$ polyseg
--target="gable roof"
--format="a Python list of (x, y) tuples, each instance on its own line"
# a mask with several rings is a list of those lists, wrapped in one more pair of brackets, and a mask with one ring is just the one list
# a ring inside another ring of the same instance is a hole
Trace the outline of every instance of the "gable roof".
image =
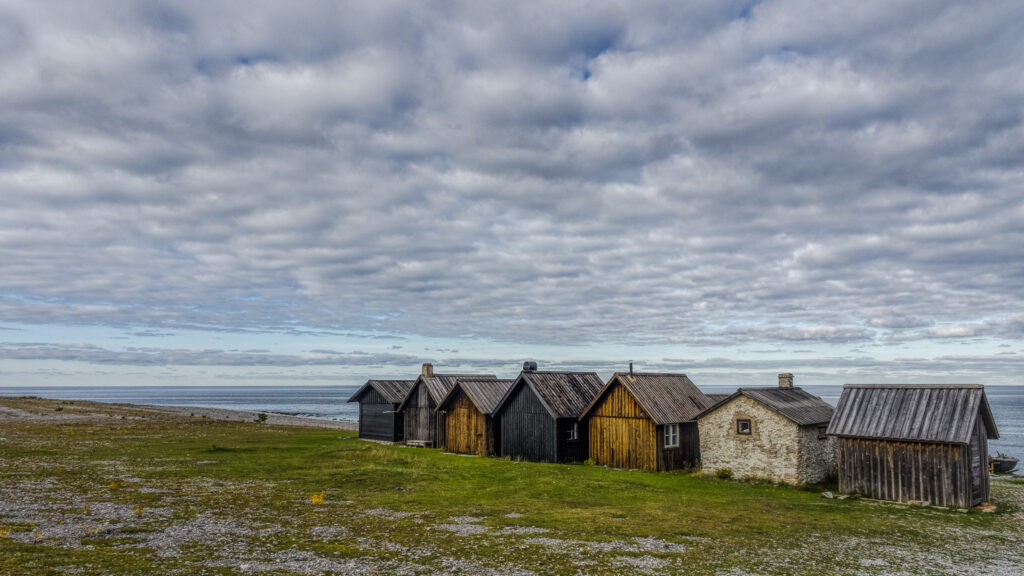
[(614, 374), (589, 404), (582, 414), (581, 419), (597, 406), (608, 390), (617, 383), (625, 387), (633, 398), (637, 401), (652, 421), (659, 425), (689, 421), (694, 419), (696, 415), (713, 404), (712, 400), (695, 386), (693, 382), (684, 374), (635, 372), (631, 373), (618, 372)]
[(462, 390), (477, 409), (483, 414), (488, 415), (492, 413), (499, 402), (515, 381), (511, 379), (479, 379), (459, 377), (450, 391), (438, 404), (436, 410), (440, 410), (454, 398), (457, 390)]
[(517, 389), (522, 385), (529, 386), (552, 416), (556, 418), (578, 418), (605, 385), (597, 374), (591, 372), (522, 371), (494, 409), (497, 413), (509, 400)]
[(487, 379), (496, 379), (496, 375), (478, 374), (438, 374), (436, 373), (429, 377), (421, 375), (416, 379), (399, 406), (397, 410), (403, 410), (417, 386), (422, 384), (427, 387), (428, 392), (435, 405), (439, 403), (450, 392), (456, 381), (460, 378)]
[(365, 384), (358, 389), (346, 402), (358, 402), (362, 396), (371, 389), (375, 390), (384, 397), (387, 402), (392, 403), (401, 403), (404, 399), (415, 383), (415, 380), (368, 380)]
[(848, 385), (844, 385), (828, 434), (838, 436), (881, 439), (965, 444), (969, 441), (978, 417), (982, 417), (987, 431), (988, 438), (998, 438), (998, 432), (983, 387), (979, 385)]
[(775, 387), (763, 387), (759, 388), (740, 388), (734, 393), (719, 401), (696, 416), (699, 419), (723, 406), (739, 396), (745, 396), (758, 402), (800, 426), (830, 423), (834, 411), (833, 407), (819, 398), (798, 387), (787, 388)]

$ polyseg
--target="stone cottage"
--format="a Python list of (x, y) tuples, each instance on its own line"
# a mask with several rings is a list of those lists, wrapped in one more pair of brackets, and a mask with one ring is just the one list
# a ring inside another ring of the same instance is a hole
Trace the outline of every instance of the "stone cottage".
[(825, 435), (834, 409), (821, 399), (793, 385), (793, 374), (779, 374), (779, 387), (741, 388), (697, 415), (703, 474), (714, 474), (721, 470), (728, 470), (733, 478), (765, 480), (793, 484), (808, 484), (824, 480), (835, 470), (835, 442)]

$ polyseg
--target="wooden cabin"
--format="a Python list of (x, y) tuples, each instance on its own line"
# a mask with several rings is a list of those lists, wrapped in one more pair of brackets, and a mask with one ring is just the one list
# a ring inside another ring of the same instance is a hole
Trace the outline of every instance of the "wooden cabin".
[(518, 459), (543, 462), (572, 462), (586, 460), (588, 451), (586, 428), (579, 423), (579, 417), (603, 387), (603, 381), (594, 372), (565, 372), (537, 371), (535, 362), (527, 364), (496, 407), (494, 413), (499, 425), (499, 455)]
[(598, 464), (621, 468), (663, 471), (695, 466), (700, 460), (700, 447), (696, 415), (713, 404), (712, 400), (697, 388), (685, 374), (635, 373), (631, 369), (629, 373), (616, 372), (585, 410), (581, 420), (588, 433), (589, 457)]
[(845, 385), (827, 434), (837, 440), (837, 463), (840, 492), (857, 493), (877, 499), (966, 508), (987, 503), (989, 499), (989, 475), (987, 465), (987, 439), (998, 439), (998, 433), (983, 387), (979, 385)]
[(510, 379), (484, 379), (458, 378), (452, 389), (438, 404), (436, 410), (439, 415), (439, 421), (443, 421), (444, 433), (439, 443), (446, 451), (465, 454), (473, 454), (483, 456), (496, 455), (499, 435), (493, 417), (495, 407), (514, 382)]
[(834, 469), (834, 442), (829, 442), (826, 432), (834, 408), (814, 395), (793, 386), (793, 375), (779, 374), (779, 387), (742, 388), (697, 415), (703, 474), (714, 474), (727, 469), (733, 478), (759, 479), (794, 484), (816, 483), (826, 479)]
[(495, 375), (445, 374), (434, 373), (432, 364), (422, 364), (421, 373), (397, 409), (403, 412), (404, 420), (405, 444), (415, 446), (434, 447), (441, 444), (440, 439), (444, 432), (439, 422), (438, 415), (435, 409), (440, 402), (451, 390), (458, 378), (463, 377), (478, 379), (495, 379)]
[(392, 442), (400, 442), (404, 440), (404, 418), (398, 411), (398, 407), (416, 382), (413, 380), (369, 380), (347, 400), (348, 402), (359, 402), (359, 417), (358, 422), (359, 438)]

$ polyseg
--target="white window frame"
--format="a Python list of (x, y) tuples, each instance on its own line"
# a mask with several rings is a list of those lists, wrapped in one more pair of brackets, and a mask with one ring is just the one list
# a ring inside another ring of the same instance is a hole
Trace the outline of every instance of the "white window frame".
[(664, 448), (672, 448), (679, 447), (679, 424), (666, 424), (664, 432)]
[(578, 422), (574, 422), (572, 426), (568, 432), (568, 440), (573, 441), (578, 440)]

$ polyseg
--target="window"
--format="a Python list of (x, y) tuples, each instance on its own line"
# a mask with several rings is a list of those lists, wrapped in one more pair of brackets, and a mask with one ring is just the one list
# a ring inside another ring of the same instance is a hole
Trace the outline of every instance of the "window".
[(751, 419), (736, 419), (736, 430), (737, 434), (746, 435), (751, 435)]
[(818, 431), (818, 439), (827, 439), (827, 435), (826, 433), (827, 429), (827, 425), (819, 425), (817, 429)]
[(679, 447), (679, 424), (666, 424), (664, 432), (664, 447), (668, 448)]
[(568, 431), (568, 440), (578, 440), (578, 423), (573, 423), (572, 427)]

